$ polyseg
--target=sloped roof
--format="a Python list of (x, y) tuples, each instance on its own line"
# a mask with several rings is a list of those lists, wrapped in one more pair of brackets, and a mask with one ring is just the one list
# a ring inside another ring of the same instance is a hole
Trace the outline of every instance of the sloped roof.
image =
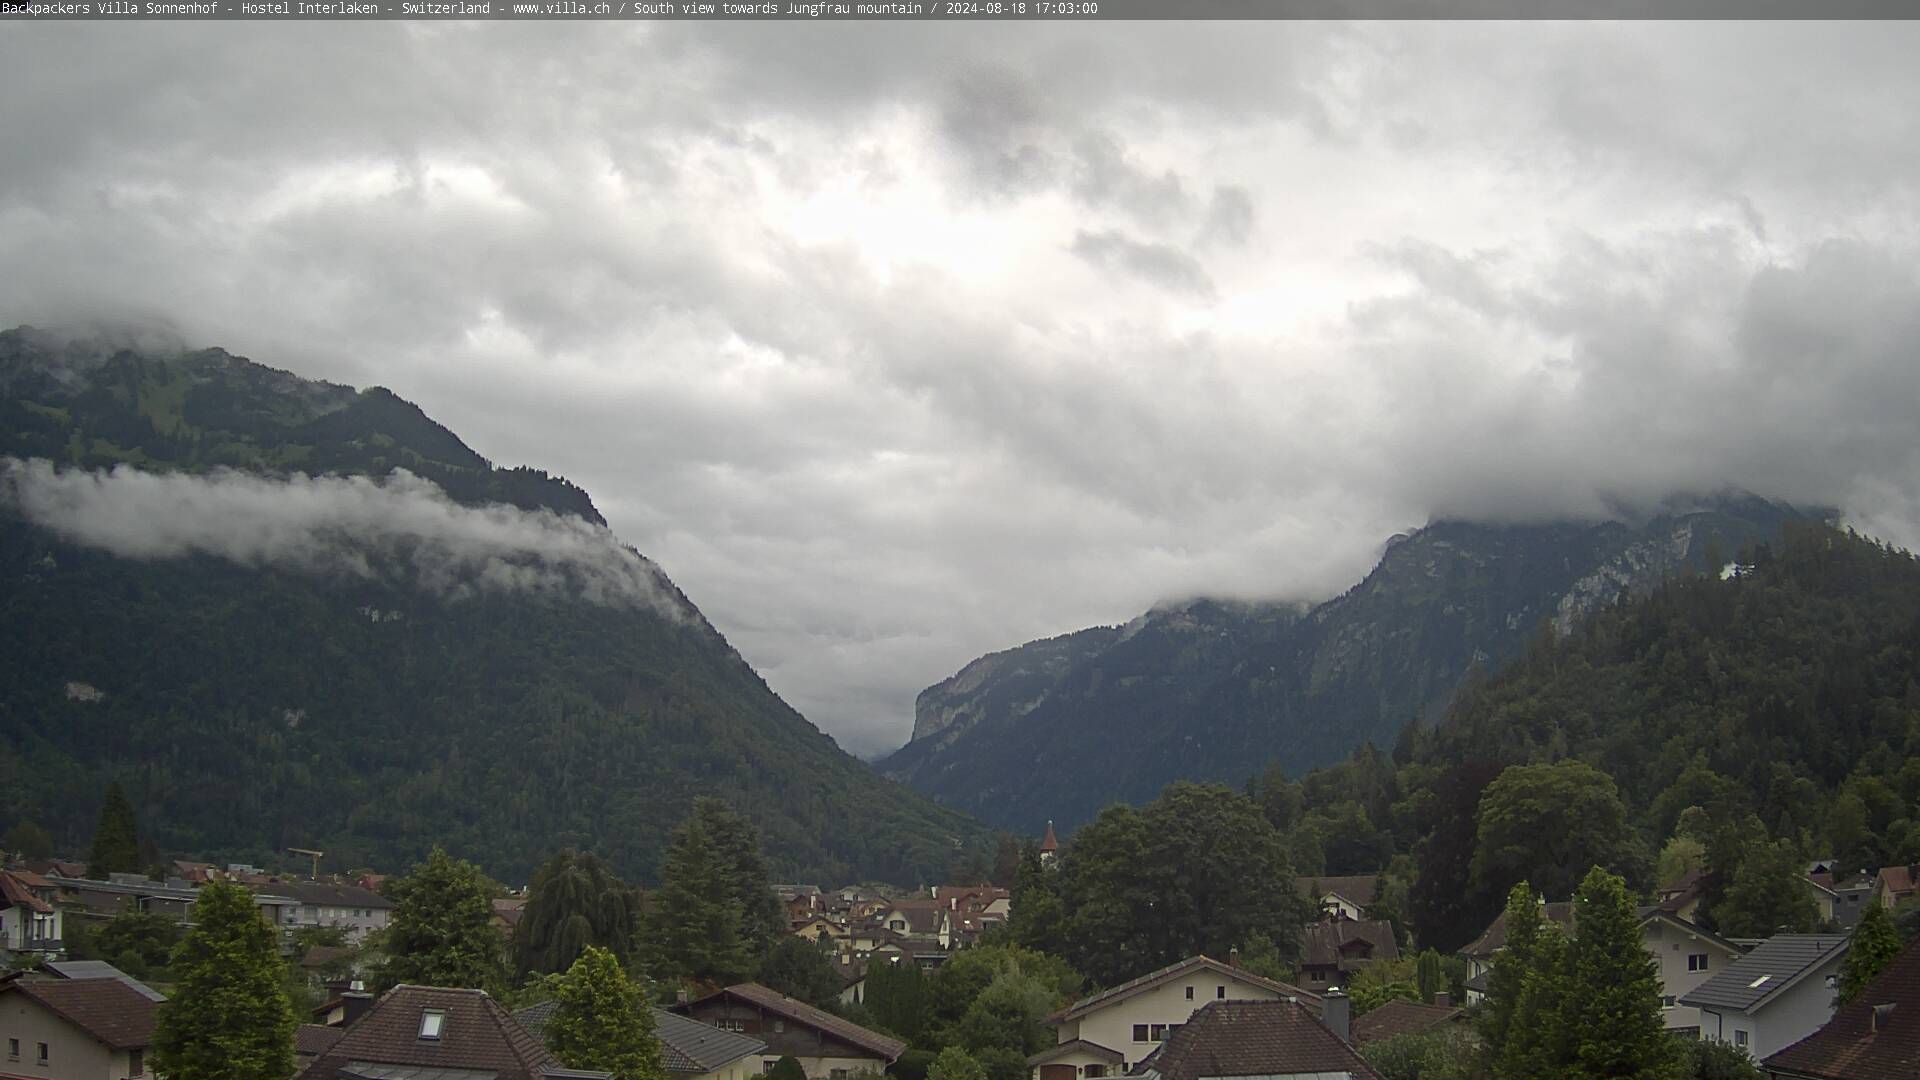
[(1197, 1010), (1185, 1025), (1180, 1026), (1149, 1060), (1137, 1065), (1130, 1075), (1152, 1075), (1164, 1080), (1200, 1080), (1217, 1077), (1270, 1077), (1320, 1073), (1362, 1080), (1381, 1080), (1378, 1074), (1351, 1048), (1300, 1003), (1285, 1001), (1214, 1001)]
[[(42, 914), (51, 914), (53, 910), (51, 906), (33, 893), (31, 884), (18, 872), (0, 870), (0, 907), (9, 906), (18, 906)], [(33, 875), (36, 880), (45, 880)]]
[(21, 979), (0, 986), (0, 994), (17, 993), (24, 995), (113, 1049), (139, 1049), (151, 1044), (157, 1013), (157, 1004), (118, 979), (112, 978), (74, 979)]
[(1060, 846), (1054, 828), (1052, 820), (1048, 820), (1045, 830), (1038, 849), (1041, 852), (1057, 852)]
[(1390, 923), (1385, 921), (1336, 919), (1309, 925), (1303, 933), (1302, 965), (1319, 967), (1336, 966), (1348, 957), (1357, 942), (1371, 947), (1370, 960), (1393, 960), (1399, 957), (1398, 946)]
[(42, 964), (41, 969), (60, 978), (71, 980), (107, 978), (117, 979), (151, 1001), (158, 1002), (165, 1000), (164, 995), (122, 971), (108, 962), (96, 960), (68, 960), (64, 961), (50, 961)]
[[(303, 1080), (338, 1080), (366, 1073), (365, 1065), (494, 1073), (498, 1080), (541, 1080), (558, 1065), (541, 1043), (489, 996), (479, 990), (400, 985), (383, 994), (371, 1009), (345, 1030), (344, 1036), (298, 1075)], [(426, 1009), (444, 1012), (440, 1039), (420, 1039), (421, 1015)]]
[(1883, 867), (1879, 869), (1877, 876), (1878, 881), (1884, 884), (1888, 892), (1896, 896), (1916, 891), (1916, 878), (1920, 876), (1920, 867), (1903, 865)]
[(1074, 1053), (1085, 1053), (1113, 1064), (1118, 1064), (1124, 1061), (1124, 1054), (1088, 1040), (1076, 1038), (1055, 1045), (1027, 1058), (1027, 1065), (1032, 1068)]
[(1443, 1024), (1460, 1020), (1465, 1016), (1464, 1010), (1456, 1007), (1445, 1007), (1395, 999), (1377, 1007), (1352, 1021), (1353, 1040), (1358, 1046), (1399, 1035), (1420, 1032)]
[(656, 1033), (662, 1045), (664, 1062), (669, 1071), (692, 1073), (711, 1072), (743, 1057), (761, 1054), (768, 1048), (765, 1042), (747, 1035), (726, 1031), (662, 1009), (655, 1009)]
[(730, 986), (691, 1003), (673, 1006), (671, 1011), (677, 1013), (718, 997), (730, 997), (746, 1002), (791, 1021), (828, 1034), (845, 1042), (873, 1053), (891, 1063), (905, 1051), (907, 1043), (875, 1032), (756, 983), (742, 983)]
[(1782, 934), (1762, 941), (1752, 950), (1680, 998), (1680, 1004), (1751, 1012), (1763, 1006), (1776, 995), (1822, 965), (1845, 952), (1850, 940), (1847, 935), (1825, 934)]
[(1820, 1080), (1909, 1080), (1920, 1075), (1920, 938), (1908, 944), (1853, 1003), (1841, 1007), (1823, 1028), (1765, 1059), (1763, 1066), (1776, 1076), (1816, 1078)]
[(1376, 888), (1380, 874), (1301, 877), (1295, 878), (1296, 888), (1309, 899), (1317, 900), (1329, 893), (1335, 893), (1362, 908), (1370, 906), (1377, 900)]
[(1306, 1002), (1317, 1012), (1321, 996), (1297, 987), (1271, 980), (1203, 955), (1197, 955), (1084, 998), (1047, 1018), (1049, 1023), (1058, 1023), (1077, 1018), (1090, 1012), (1200, 970), (1208, 970), (1248, 982), (1269, 990), (1283, 997), (1296, 997)]
[(323, 1054), (344, 1036), (346, 1029), (341, 1027), (313, 1024), (301, 1024), (295, 1029), (294, 1050), (296, 1054), (311, 1058)]
[[(731, 1033), (654, 1006), (651, 1010), (662, 1053), (662, 1065), (669, 1073), (698, 1074), (710, 1072), (748, 1055), (759, 1054), (767, 1048), (764, 1042), (747, 1035)], [(545, 1030), (557, 1008), (558, 1002), (548, 1000), (514, 1011), (513, 1017), (537, 1039), (544, 1040)]]
[[(1479, 958), (1489, 957), (1505, 946), (1506, 932), (1506, 914), (1503, 910), (1480, 936), (1459, 951), (1461, 955)], [(1547, 903), (1540, 907), (1543, 921), (1567, 928), (1573, 924), (1575, 905), (1569, 901)]]

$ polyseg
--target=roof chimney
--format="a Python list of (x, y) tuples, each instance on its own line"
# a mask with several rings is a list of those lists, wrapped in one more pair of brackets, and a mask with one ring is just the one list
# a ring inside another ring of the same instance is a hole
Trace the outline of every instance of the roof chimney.
[(1872, 1005), (1870, 1015), (1870, 1033), (1877, 1033), (1885, 1029), (1890, 1022), (1896, 1007), (1896, 1002)]
[(1237, 946), (1230, 947), (1228, 961), (1229, 966), (1238, 969), (1240, 966), (1240, 952)]
[(684, 987), (676, 991), (676, 1003), (683, 1005), (688, 1004), (690, 1000), (689, 993)]
[(1322, 1000), (1322, 1021), (1343, 1043), (1351, 1043), (1350, 1024), (1351, 1009), (1349, 999), (1339, 987), (1333, 987), (1326, 992)]

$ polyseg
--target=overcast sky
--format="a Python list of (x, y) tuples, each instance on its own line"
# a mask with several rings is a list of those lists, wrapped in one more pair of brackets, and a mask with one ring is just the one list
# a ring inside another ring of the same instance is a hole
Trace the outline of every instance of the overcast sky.
[(621, 537), (655, 560), (782, 694), (851, 750), (868, 755), (905, 741), (915, 693), (985, 651), (1136, 614), (1158, 600), (1202, 593), (1318, 599), (1357, 581), (1389, 535), (1442, 514), (1511, 518), (1590, 513), (1607, 501), (1737, 485), (1774, 497), (1839, 504), (1886, 536), (1920, 540), (1919, 28), (1911, 24), (1247, 24), (99, 25), (0, 24), (0, 323), (165, 319), (184, 336), (312, 377), (393, 387), (499, 464), (534, 463), (586, 486)]

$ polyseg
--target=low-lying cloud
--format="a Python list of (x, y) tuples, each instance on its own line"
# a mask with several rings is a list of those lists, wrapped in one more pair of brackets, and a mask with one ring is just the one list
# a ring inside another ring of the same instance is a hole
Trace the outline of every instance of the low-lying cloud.
[(456, 601), (486, 591), (575, 597), (602, 606), (646, 608), (677, 620), (690, 615), (650, 561), (619, 543), (610, 530), (579, 518), (497, 504), (473, 508), (454, 502), (439, 486), (402, 469), (383, 479), (364, 476), (271, 477), (225, 469), (206, 474), (154, 473), (123, 465), (105, 471), (62, 469), (43, 459), (0, 458), (0, 503), (71, 542), (131, 559), (159, 560), (205, 554), (240, 565), (414, 585)]

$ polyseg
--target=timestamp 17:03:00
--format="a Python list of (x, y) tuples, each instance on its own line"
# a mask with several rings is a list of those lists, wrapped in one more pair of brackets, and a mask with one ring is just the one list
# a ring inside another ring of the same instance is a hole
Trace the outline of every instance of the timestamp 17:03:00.
[(1093, 15), (1098, 13), (1098, 0), (939, 0), (940, 13), (950, 16)]

